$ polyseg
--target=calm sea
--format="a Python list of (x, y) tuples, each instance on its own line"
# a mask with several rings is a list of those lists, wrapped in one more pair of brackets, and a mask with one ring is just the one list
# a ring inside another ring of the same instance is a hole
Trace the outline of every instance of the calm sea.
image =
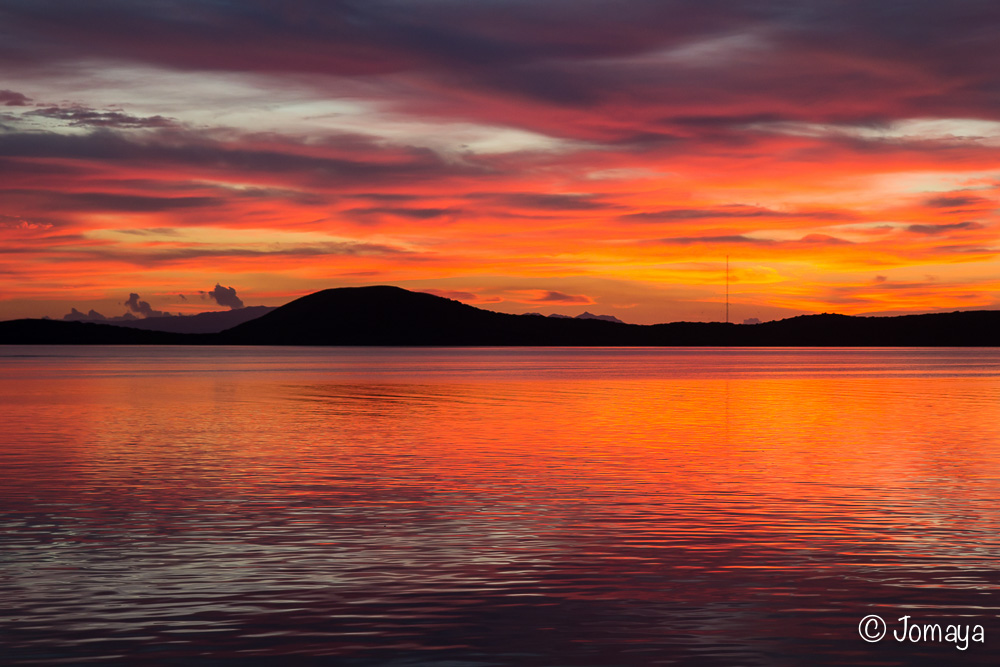
[(481, 665), (993, 665), (1000, 654), (1000, 349), (435, 349), (84, 347), (0, 347), (0, 660), (3, 664), (476, 666)]

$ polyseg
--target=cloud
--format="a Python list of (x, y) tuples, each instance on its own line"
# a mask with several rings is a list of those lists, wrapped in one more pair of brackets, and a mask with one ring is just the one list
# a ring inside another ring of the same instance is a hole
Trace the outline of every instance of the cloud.
[(260, 244), (243, 247), (233, 247), (228, 245), (203, 243), (172, 246), (160, 243), (151, 248), (141, 247), (98, 245), (70, 249), (63, 252), (50, 251), (52, 255), (63, 261), (80, 261), (99, 260), (119, 262), (142, 267), (188, 261), (203, 260), (209, 261), (227, 258), (263, 260), (295, 257), (299, 258), (346, 257), (391, 257), (397, 261), (424, 261), (426, 257), (416, 252), (390, 245), (353, 242), (316, 242), (297, 244)]
[(217, 283), (213, 290), (207, 292), (208, 296), (217, 302), (220, 306), (224, 306), (234, 310), (239, 309), (244, 307), (244, 303), (237, 295), (235, 288), (231, 287), (224, 287)]
[(352, 145), (342, 149), (335, 144), (317, 148), (289, 138), (231, 137), (221, 140), (196, 132), (177, 131), (138, 138), (103, 128), (81, 135), (64, 135), (51, 132), (20, 132), (0, 134), (0, 154), (8, 159), (21, 158), (17, 163), (48, 159), (86, 161), (122, 168), (182, 171), (190, 178), (204, 180), (208, 178), (242, 184), (266, 179), (273, 185), (288, 183), (300, 188), (311, 186), (328, 189), (424, 182), (467, 175), (485, 175), (485, 168), (475, 165), (450, 163), (429, 149), (408, 147), (364, 147)]
[(26, 196), (46, 199), (50, 208), (56, 210), (89, 211), (154, 212), (194, 208), (204, 208), (223, 205), (228, 201), (220, 197), (191, 196), (168, 197), (100, 192), (83, 192), (77, 193), (19, 190), (6, 190), (8, 196)]
[(94, 127), (127, 129), (175, 127), (177, 124), (175, 120), (158, 115), (149, 117), (139, 117), (118, 110), (102, 111), (78, 105), (74, 105), (67, 107), (48, 107), (34, 110), (24, 115), (43, 117), (64, 121), (73, 127)]
[[(180, 235), (176, 229), (167, 227), (160, 227), (156, 228), (134, 229), (116, 229), (115, 233), (120, 234), (143, 237), (149, 236), (162, 237), (166, 236), (171, 237), (175, 237)], [(148, 209), (152, 211), (157, 209)]]
[(133, 313), (138, 314), (145, 318), (169, 316), (170, 314), (162, 311), (158, 311), (153, 309), (148, 302), (141, 300), (139, 294), (135, 293), (130, 293), (129, 299), (123, 304)]
[(24, 219), (18, 216), (11, 216), (0, 213), (0, 229), (6, 229), (30, 232), (46, 231), (52, 229), (53, 223), (39, 222)]
[(776, 217), (784, 217), (788, 214), (757, 207), (737, 205), (726, 207), (707, 209), (674, 209), (642, 212), (623, 215), (619, 218), (626, 221), (649, 222), (678, 221), (710, 219)]
[(939, 252), (960, 254), (994, 256), (1000, 254), (1000, 246), (995, 247), (966, 245), (946, 245), (934, 247), (934, 250)]
[(846, 246), (855, 245), (850, 241), (826, 234), (812, 233), (804, 236), (797, 240), (785, 240), (781, 241), (772, 239), (753, 237), (745, 235), (721, 235), (694, 237), (676, 237), (659, 239), (659, 243), (687, 245), (696, 244), (739, 244), (793, 248), (800, 248), (814, 246)]
[(486, 295), (468, 291), (460, 290), (434, 289), (421, 289), (420, 291), (469, 304), (483, 305), (500, 303), (504, 301), (503, 297), (495, 294), (491, 295)]
[(457, 290), (425, 289), (419, 291), (426, 293), (458, 301), (467, 302), (474, 302), (478, 301), (477, 295), (472, 292)]
[(102, 322), (113, 322), (135, 320), (136, 318), (132, 313), (127, 312), (119, 316), (107, 317), (93, 309), (91, 309), (85, 314), (73, 307), (69, 313), (63, 316), (62, 320), (71, 321)]
[(619, 206), (598, 199), (591, 195), (575, 194), (561, 194), (518, 192), (509, 193), (472, 193), (465, 195), (466, 199), (473, 201), (488, 201), (492, 204), (507, 209), (511, 208), (530, 209), (549, 211), (582, 211), (612, 209)]
[(805, 244), (826, 245), (852, 245), (852, 242), (839, 238), (824, 234), (814, 233), (803, 236), (798, 242)]
[[(1000, 17), (991, 3), (920, 3), (918, 11), (902, 0), (873, 3), (772, 3), (762, 6), (729, 0), (694, 3), (667, 3), (644, 0), (600, 0), (585, 4), (562, 1), (540, 3), (443, 0), (422, 6), (420, 12), (403, 11), (391, 0), (334, 3), (304, 0), (289, 8), (279, 3), (256, 3), (251, 10), (236, 3), (63, 3), (39, 0), (4, 8), (10, 34), (20, 36), (4, 46), (20, 62), (39, 63), (110, 59), (177, 71), (313, 74), (356, 79), (405, 75), (421, 106), (443, 114), (504, 116), (509, 123), (547, 123), (568, 133), (634, 134), (634, 120), (650, 131), (657, 125), (684, 123), (690, 127), (717, 131), (773, 118), (848, 117), (866, 121), (895, 116), (923, 117), (963, 109), (967, 118), (991, 117), (995, 109), (995, 73), (999, 58), (990, 48), (990, 30)], [(567, 124), (564, 114), (527, 115), (512, 102), (533, 108), (599, 110), (609, 117), (603, 122), (582, 116)], [(432, 89), (441, 99), (423, 98)], [(847, 43), (852, 57), (843, 57)]]
[(75, 308), (71, 308), (71, 312), (63, 316), (62, 320), (69, 321), (103, 321), (107, 319), (104, 315), (92, 309), (87, 313), (85, 314), (79, 311)]
[(31, 99), (22, 94), (11, 90), (0, 90), (0, 105), (7, 106), (27, 106), (31, 101)]
[(845, 220), (851, 220), (857, 218), (852, 214), (836, 211), (806, 211), (800, 212), (780, 211), (761, 207), (732, 204), (720, 207), (692, 209), (684, 208), (642, 212), (623, 215), (618, 218), (624, 221), (645, 222), (661, 222), (690, 221), (719, 219), (790, 218), (830, 220), (834, 221)]
[(927, 199), (924, 203), (927, 206), (933, 208), (952, 208), (977, 205), (990, 203), (991, 202), (983, 197), (962, 195), (964, 196), (940, 196)]
[(551, 304), (555, 303), (568, 305), (573, 304), (593, 304), (594, 300), (587, 296), (583, 295), (572, 295), (557, 291), (547, 290), (526, 300), (530, 303)]
[(444, 208), (417, 208), (395, 207), (371, 207), (367, 208), (357, 208), (349, 209), (344, 213), (364, 219), (375, 217), (388, 216), (418, 220), (428, 220), (445, 217), (452, 217), (458, 214), (459, 210)]
[(765, 245), (775, 245), (777, 242), (773, 240), (749, 237), (744, 235), (719, 235), (717, 236), (691, 237), (677, 237), (660, 239), (660, 242), (670, 244), (679, 244), (683, 245), (704, 243), (713, 244), (742, 244)]
[(906, 227), (908, 231), (918, 234), (927, 235), (938, 235), (953, 231), (974, 230), (983, 228), (982, 224), (972, 221), (965, 221), (965, 222), (945, 224), (913, 224)]

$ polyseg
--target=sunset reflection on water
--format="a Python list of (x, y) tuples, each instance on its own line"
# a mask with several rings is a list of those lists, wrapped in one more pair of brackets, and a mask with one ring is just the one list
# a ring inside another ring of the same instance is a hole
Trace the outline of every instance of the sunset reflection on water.
[[(994, 663), (1000, 577), (1000, 419), (1000, 352), (989, 350), (754, 350), (11, 348), (0, 351), (5, 442), (0, 451), (0, 515), (3, 531), (0, 627), (13, 663), (86, 661), (183, 665), (205, 657), (218, 664), (330, 656), (349, 664), (844, 664)], [(987, 639), (963, 652), (948, 644), (864, 643), (857, 624), (868, 613), (984, 625)]]

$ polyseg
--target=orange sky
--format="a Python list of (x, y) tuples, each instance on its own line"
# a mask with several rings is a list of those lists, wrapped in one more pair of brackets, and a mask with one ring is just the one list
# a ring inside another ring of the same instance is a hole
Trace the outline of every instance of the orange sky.
[(0, 319), (64, 315), (72, 307), (120, 316), (132, 292), (162, 312), (192, 313), (221, 307), (206, 295), (217, 283), (235, 288), (246, 305), (277, 305), (312, 291), (340, 285), (395, 284), (506, 312), (603, 313), (638, 323), (725, 318), (726, 256), (730, 262), (730, 319), (768, 319), (809, 312), (892, 313), (1000, 307), (996, 231), (1000, 174), (1000, 56), (995, 46), (1000, 10), (987, 3), (774, 3), (765, 10), (734, 2), (471, 3), (466, 1), (331, 3), (124, 3), (102, 0), (70, 7), (41, 0), (0, 11)]

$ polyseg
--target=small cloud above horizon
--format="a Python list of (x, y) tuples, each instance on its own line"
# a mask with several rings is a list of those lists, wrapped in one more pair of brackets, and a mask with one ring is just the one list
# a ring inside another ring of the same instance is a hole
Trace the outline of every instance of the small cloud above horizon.
[(169, 313), (153, 309), (149, 303), (140, 299), (139, 293), (130, 293), (129, 299), (124, 304), (131, 312), (140, 315), (144, 318), (155, 317), (169, 316)]
[(588, 305), (596, 303), (591, 297), (584, 295), (572, 295), (557, 291), (547, 290), (534, 290), (532, 294), (526, 299), (521, 302), (526, 303), (551, 304), (574, 305), (579, 304)]
[(244, 307), (244, 301), (237, 296), (235, 288), (231, 287), (224, 287), (217, 283), (213, 289), (206, 293), (209, 298), (213, 300), (221, 306), (227, 307), (231, 310), (239, 309)]

